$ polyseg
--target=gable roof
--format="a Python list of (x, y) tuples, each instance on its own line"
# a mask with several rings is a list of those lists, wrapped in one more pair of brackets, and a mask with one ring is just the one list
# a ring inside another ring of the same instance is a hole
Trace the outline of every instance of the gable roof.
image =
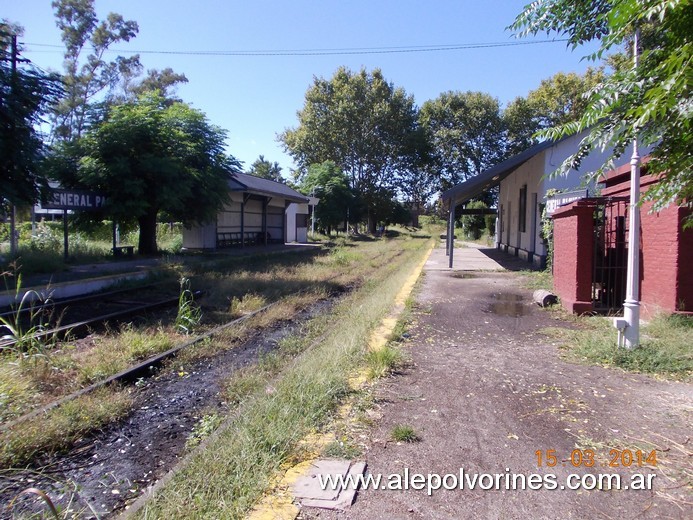
[(443, 202), (452, 201), (455, 206), (461, 204), (482, 193), (488, 189), (497, 185), (504, 179), (520, 166), (536, 155), (568, 138), (564, 138), (557, 141), (548, 140), (539, 143), (523, 151), (469, 179), (447, 190), (441, 195)]
[(291, 202), (302, 203), (307, 203), (310, 199), (285, 184), (267, 179), (257, 177), (247, 174), (233, 173), (229, 182), (229, 186), (232, 191), (242, 191), (263, 196), (283, 198)]

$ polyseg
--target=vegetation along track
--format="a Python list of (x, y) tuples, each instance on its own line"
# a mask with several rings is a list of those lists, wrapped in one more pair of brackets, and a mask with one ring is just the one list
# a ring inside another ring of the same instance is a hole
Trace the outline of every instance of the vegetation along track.
[(23, 302), (0, 314), (0, 351), (16, 349), (23, 342), (37, 341), (44, 343), (60, 339), (80, 337), (107, 324), (117, 324), (134, 317), (158, 310), (172, 307), (178, 304), (179, 298), (178, 290), (174, 283), (168, 281), (82, 296), (53, 300), (49, 298), (30, 302)]
[[(329, 295), (361, 285), (371, 271), (381, 270), (402, 254), (401, 249), (383, 241), (349, 241), (325, 251), (250, 262), (248, 266), (236, 261), (201, 274), (189, 273), (193, 285), (209, 292), (202, 310), (208, 321), (200, 326), (202, 341), (182, 341), (191, 348), (164, 364), (164, 371), (149, 371), (147, 363), (137, 363), (141, 374), (135, 378), (136, 385), (128, 387), (106, 385), (88, 394), (84, 392), (61, 406), (20, 421), (3, 410), (5, 425), (13, 421), (13, 426), (1, 432), (3, 447), (0, 456), (3, 467), (0, 489), (3, 499), (10, 501), (25, 487), (40, 486), (65, 507), (78, 496), (73, 488), (77, 481), (81, 488), (79, 501), (71, 504), (82, 517), (100, 516), (122, 506), (177, 461), (191, 432), (212, 428), (216, 416), (225, 414), (239, 402), (238, 389), (232, 392), (236, 397), (224, 396), (224, 385), (217, 382), (222, 374), (234, 373), (258, 362), (266, 368), (273, 364), (270, 354), (285, 335), (298, 334), (300, 322), (323, 312), (331, 305)], [(166, 323), (140, 331), (126, 327), (113, 336), (125, 342), (140, 341), (161, 342), (162, 337), (175, 336)], [(45, 364), (62, 366), (64, 352), (24, 366), (23, 370), (36, 376)], [(96, 346), (75, 345), (75, 351), (91, 363), (90, 357), (99, 357), (99, 342), (113, 339), (107, 336), (90, 341)], [(244, 323), (218, 328), (223, 314), (227, 316), (248, 315)], [(31, 500), (31, 496), (14, 502), (10, 515), (22, 510)], [(113, 478), (121, 469), (125, 475), (116, 482)], [(150, 372), (155, 376), (144, 380), (139, 377)], [(11, 469), (29, 464), (21, 471)], [(249, 314), (262, 307), (264, 312)]]

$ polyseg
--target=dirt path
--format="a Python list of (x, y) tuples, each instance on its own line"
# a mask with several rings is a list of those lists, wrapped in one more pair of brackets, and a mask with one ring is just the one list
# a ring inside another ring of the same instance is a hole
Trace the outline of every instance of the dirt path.
[[(521, 277), (511, 272), (476, 271), (472, 273), (452, 272), (442, 268), (445, 250), (437, 250), (427, 266), (408, 346), (413, 363), (401, 374), (379, 385), (377, 407), (380, 417), (367, 440), (365, 457), (370, 475), (403, 475), (406, 467), (410, 473), (458, 474), (462, 467), (467, 474), (556, 474), (557, 490), (437, 490), (429, 497), (425, 491), (361, 490), (352, 508), (343, 514), (305, 508), (300, 518), (406, 519), (425, 518), (523, 518), (693, 518), (693, 498), (690, 490), (692, 470), (691, 409), (693, 394), (692, 385), (658, 381), (652, 378), (599, 367), (575, 365), (562, 360), (556, 347), (540, 330), (549, 326), (570, 326), (531, 304), (531, 292), (521, 286)], [(653, 490), (559, 490), (570, 474), (620, 473), (626, 484), (634, 473), (655, 473)], [(651, 448), (650, 443), (659, 447), (655, 470), (646, 467), (608, 468), (610, 448)], [(390, 439), (394, 425), (411, 425), (421, 439), (417, 443), (396, 443)], [(595, 467), (573, 467), (569, 459), (576, 448), (595, 451)], [(554, 450), (559, 462), (555, 467), (537, 467), (537, 449), (546, 460), (547, 450)], [(455, 267), (465, 268), (456, 258)]]

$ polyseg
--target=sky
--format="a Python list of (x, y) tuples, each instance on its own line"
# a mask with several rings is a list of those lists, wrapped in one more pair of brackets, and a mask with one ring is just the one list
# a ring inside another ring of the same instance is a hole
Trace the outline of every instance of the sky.
[[(276, 139), (279, 133), (298, 124), (297, 112), (303, 107), (306, 92), (315, 77), (330, 79), (340, 65), (353, 70), (381, 68), (385, 79), (414, 96), (417, 106), (447, 91), (483, 91), (497, 98), (504, 105), (538, 87), (541, 81), (559, 72), (583, 72), (593, 63), (581, 58), (595, 49), (588, 47), (573, 51), (562, 41), (546, 42), (547, 35), (517, 39), (507, 28), (529, 0), (244, 0), (95, 0), (95, 7), (100, 20), (113, 11), (139, 23), (139, 35), (129, 42), (115, 44), (109, 58), (139, 52), (144, 69), (171, 67), (190, 81), (177, 89), (177, 96), (206, 114), (210, 122), (228, 131), (227, 151), (248, 167), (261, 155), (271, 162), (279, 162), (286, 177), (295, 164)], [(45, 70), (62, 71), (62, 44), (50, 0), (0, 0), (0, 16), (25, 27), (23, 56)], [(435, 51), (431, 48), (452, 46), (468, 48)], [(331, 50), (329, 54), (315, 55), (315, 51)], [(215, 55), (193, 54), (214, 51)]]

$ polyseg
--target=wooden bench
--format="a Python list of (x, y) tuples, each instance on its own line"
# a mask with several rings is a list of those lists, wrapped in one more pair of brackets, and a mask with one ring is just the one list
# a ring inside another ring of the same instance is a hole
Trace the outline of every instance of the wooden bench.
[(130, 245), (123, 245), (117, 246), (112, 248), (113, 254), (116, 257), (125, 255), (131, 257), (134, 255), (134, 246)]
[(223, 232), (221, 233), (217, 233), (217, 247), (220, 248), (231, 247), (235, 245), (239, 245), (241, 242), (241, 232)]

